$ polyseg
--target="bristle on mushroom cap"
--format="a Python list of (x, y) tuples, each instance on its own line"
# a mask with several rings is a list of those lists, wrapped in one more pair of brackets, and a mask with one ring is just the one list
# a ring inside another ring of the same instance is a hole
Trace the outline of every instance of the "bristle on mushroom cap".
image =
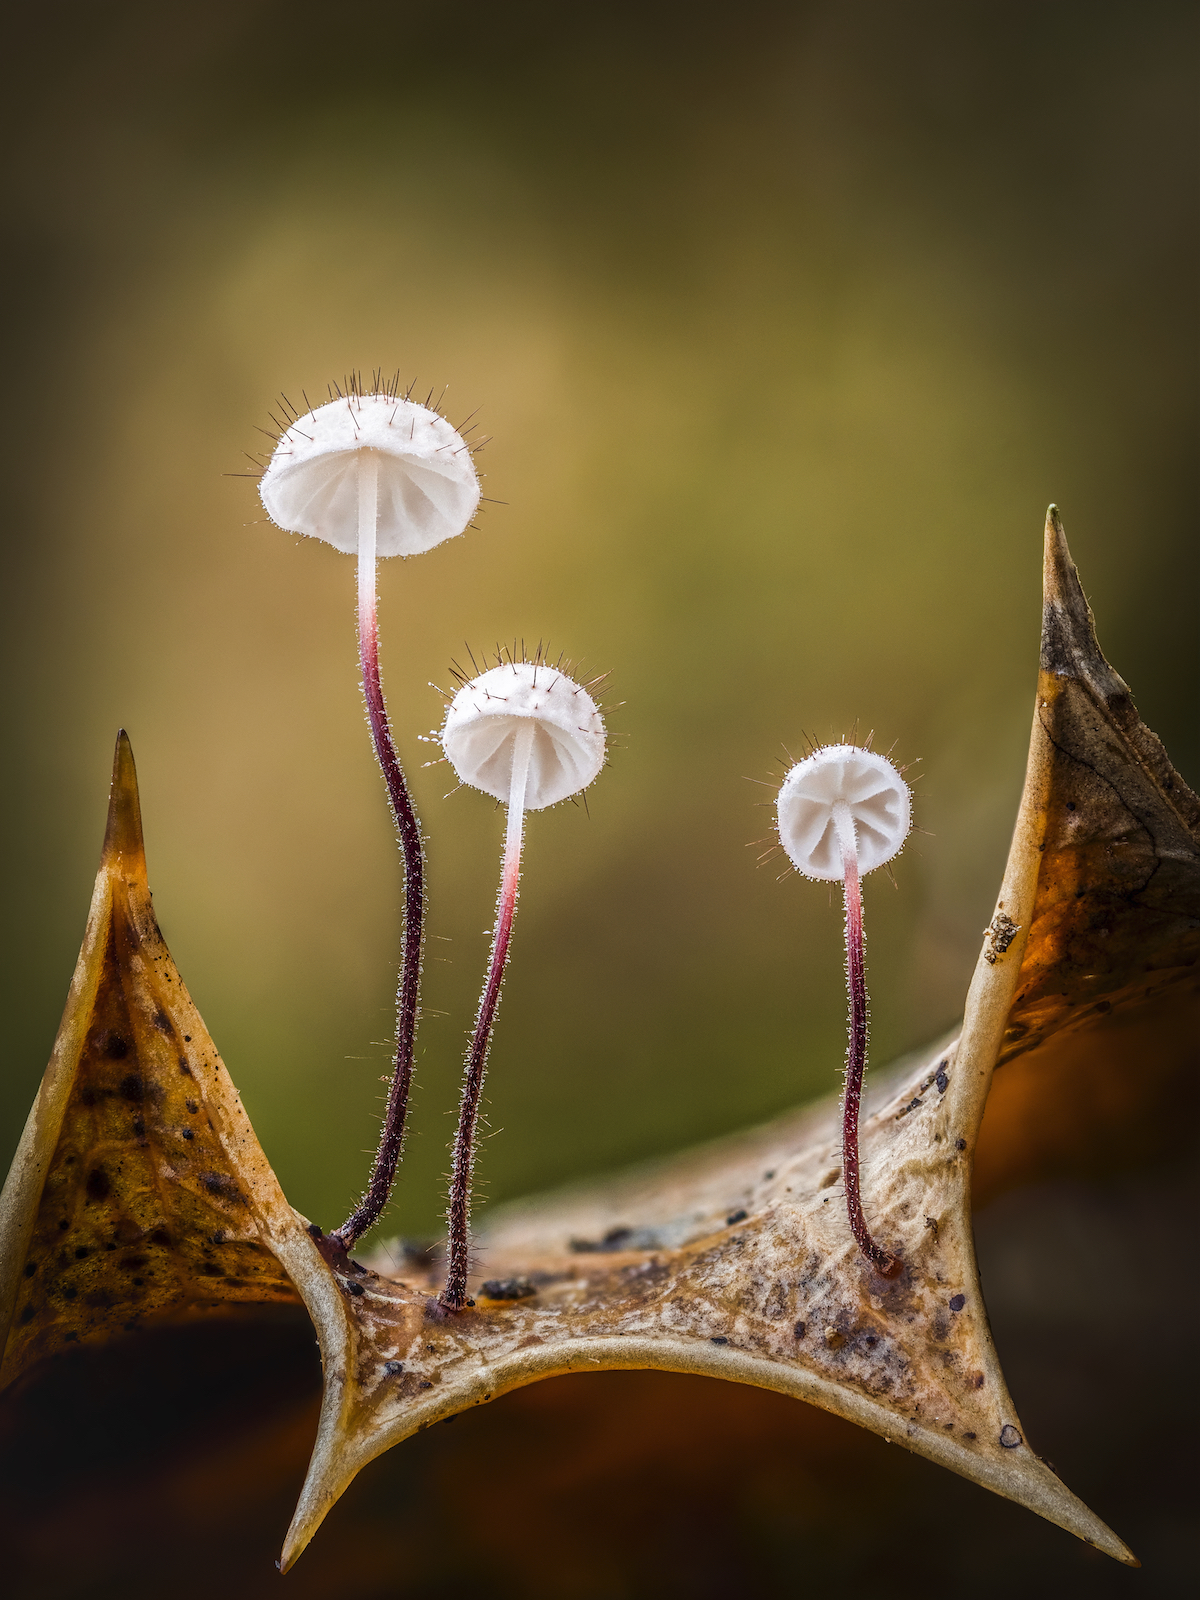
[(524, 802), (526, 809), (537, 810), (556, 804), (590, 785), (603, 767), (605, 755), (605, 730), (601, 713), (587, 691), (555, 667), (540, 663), (517, 661), (500, 664), (467, 683), (451, 701), (441, 735), (442, 746), (460, 780), (507, 804), (512, 780), (514, 740), (519, 729), (531, 720), (536, 723)]
[(479, 505), (481, 491), (470, 448), (446, 419), (416, 402), (383, 394), (347, 395), (303, 415), (282, 434), (260, 483), (261, 500), (270, 518), (283, 529), (319, 538), (348, 554), (358, 551), (358, 457), (367, 450), (378, 457), (377, 555), (418, 555), (463, 532)]
[(910, 790), (896, 768), (884, 756), (855, 746), (842, 744), (824, 747), (790, 769), (779, 791), (777, 806), (778, 829), (781, 843), (796, 869), (803, 875), (817, 880), (840, 880), (843, 876), (843, 863), (834, 814), (835, 802), (844, 802), (854, 826), (860, 872), (865, 874), (884, 864), (900, 851), (911, 828)]

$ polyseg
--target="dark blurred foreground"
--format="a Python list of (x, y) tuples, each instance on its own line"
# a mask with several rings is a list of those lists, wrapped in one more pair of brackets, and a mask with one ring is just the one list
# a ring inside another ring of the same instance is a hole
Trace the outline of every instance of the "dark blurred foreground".
[(4, 1418), (0, 1527), (13, 1600), (200, 1600), (282, 1596), (292, 1599), (495, 1596), (502, 1600), (729, 1600), (760, 1592), (928, 1597), (932, 1594), (1179, 1597), (1195, 1576), (1196, 1295), (1191, 1271), (1196, 1173), (1176, 1167), (1110, 1181), (1043, 1184), (1003, 1196), (976, 1219), (990, 1317), (1013, 1393), (1034, 1446), (1143, 1559), (1140, 1573), (1127, 1570), (1029, 1513), (833, 1417), (779, 1395), (703, 1379), (635, 1371), (540, 1383), (404, 1442), (361, 1473), (285, 1580), (273, 1570), (315, 1433), (320, 1378), (315, 1342), (304, 1314), (143, 1336), (61, 1367)]

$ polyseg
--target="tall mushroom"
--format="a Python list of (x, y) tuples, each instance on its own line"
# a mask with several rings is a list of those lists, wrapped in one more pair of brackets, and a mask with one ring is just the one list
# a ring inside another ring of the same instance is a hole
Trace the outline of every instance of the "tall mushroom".
[(416, 555), (464, 532), (479, 505), (480, 487), (469, 445), (441, 414), (400, 394), (396, 383), (369, 393), (355, 380), (347, 393), (294, 419), (282, 432), (260, 484), (261, 501), (272, 520), (285, 530), (319, 538), (358, 559), (358, 636), (363, 689), (374, 748), (383, 774), (402, 849), (405, 893), (394, 1064), (379, 1145), (365, 1193), (352, 1214), (332, 1235), (347, 1251), (375, 1223), (388, 1200), (402, 1147), (412, 1077), (425, 904), (422, 836), (390, 730), (379, 670), (376, 582), (376, 557)]
[(461, 782), (489, 794), (507, 807), (506, 837), (490, 959), (465, 1065), (458, 1126), (454, 1142), (449, 1207), (449, 1253), (447, 1281), (440, 1298), (446, 1309), (457, 1310), (468, 1304), (469, 1220), (478, 1115), (491, 1033), (506, 965), (519, 884), (525, 811), (550, 807), (587, 787), (604, 767), (605, 731), (602, 716), (590, 693), (559, 668), (541, 660), (504, 661), (462, 686), (450, 704), (442, 732), (442, 747)]

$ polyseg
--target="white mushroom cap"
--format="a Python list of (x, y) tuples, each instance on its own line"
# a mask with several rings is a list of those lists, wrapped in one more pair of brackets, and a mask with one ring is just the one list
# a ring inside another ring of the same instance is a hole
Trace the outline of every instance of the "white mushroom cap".
[(282, 434), (259, 486), (262, 502), (270, 518), (283, 529), (320, 538), (347, 554), (359, 548), (358, 465), (361, 452), (375, 452), (378, 466), (377, 554), (381, 556), (419, 554), (464, 531), (478, 507), (481, 491), (469, 447), (447, 420), (419, 403), (383, 394), (348, 395), (303, 415)]
[(604, 766), (605, 731), (601, 713), (587, 691), (552, 665), (528, 662), (503, 663), (483, 673), (460, 689), (449, 706), (441, 737), (442, 746), (460, 780), (507, 804), (512, 781), (514, 748), (518, 732), (531, 721), (535, 724), (524, 804), (527, 809), (541, 810), (573, 795), (591, 783)]
[(777, 809), (779, 837), (796, 870), (814, 880), (840, 880), (844, 874), (834, 810), (836, 803), (843, 802), (854, 826), (860, 873), (869, 872), (891, 860), (903, 846), (911, 827), (910, 790), (895, 767), (882, 755), (846, 744), (824, 747), (790, 769), (779, 791)]

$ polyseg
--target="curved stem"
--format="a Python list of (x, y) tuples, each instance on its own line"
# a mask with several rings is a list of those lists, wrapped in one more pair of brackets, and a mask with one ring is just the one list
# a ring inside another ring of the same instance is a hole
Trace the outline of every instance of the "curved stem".
[(386, 782), (391, 809), (400, 840), (404, 867), (404, 904), (401, 970), (398, 984), (395, 1058), (378, 1149), (365, 1193), (352, 1215), (332, 1234), (347, 1251), (377, 1221), (389, 1198), (402, 1148), (412, 1080), (425, 903), (423, 850), (419, 825), (391, 735), (379, 669), (376, 587), (376, 544), (378, 460), (373, 451), (362, 451), (359, 456), (358, 631), (362, 681), (373, 745)]
[(459, 1122), (454, 1142), (448, 1218), (449, 1228), (449, 1256), (447, 1280), (439, 1301), (448, 1309), (455, 1310), (472, 1303), (468, 1299), (470, 1193), (476, 1149), (476, 1131), (490, 1037), (508, 956), (520, 874), (525, 796), (535, 728), (532, 719), (519, 729), (515, 737), (504, 856), (489, 966), (465, 1063)]
[(849, 1223), (860, 1252), (886, 1277), (899, 1270), (899, 1259), (876, 1244), (865, 1221), (860, 1193), (859, 1126), (861, 1091), (866, 1062), (868, 1035), (868, 1016), (861, 889), (854, 822), (844, 801), (834, 803), (834, 819), (842, 854), (845, 919), (846, 970), (849, 1007), (849, 1030), (843, 1102), (842, 1170)]

